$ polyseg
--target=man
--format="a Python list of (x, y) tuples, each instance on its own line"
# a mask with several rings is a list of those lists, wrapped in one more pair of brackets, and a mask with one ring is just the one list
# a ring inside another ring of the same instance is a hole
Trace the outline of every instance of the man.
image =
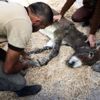
[(37, 31), (41, 28), (44, 28), (49, 25), (53, 22), (53, 14), (51, 9), (47, 4), (40, 2), (34, 3), (30, 5), (26, 8), (18, 4), (1, 1), (0, 2), (0, 41), (1, 39), (0, 43), (2, 43), (6, 41), (8, 42), (8, 47), (7, 52), (2, 49), (0, 49), (0, 91), (15, 91), (18, 96), (22, 96), (33, 95), (37, 93), (41, 90), (41, 86), (39, 85), (26, 86), (26, 82), (24, 78), (19, 72), (24, 69), (27, 68), (28, 64), (24, 62), (20, 62), (19, 58), (27, 44), (30, 38), (32, 31)]
[[(72, 16), (72, 20), (76, 22), (88, 22), (86, 21), (90, 20), (90, 31), (88, 36), (88, 40), (90, 44), (91, 47), (95, 47), (95, 40), (96, 42), (95, 34), (100, 24), (100, 0), (83, 0), (83, 7), (79, 8)], [(60, 20), (64, 15), (67, 10), (68, 12), (68, 10), (73, 4), (76, 0), (67, 0), (67, 1), (64, 5), (59, 15), (54, 16), (55, 21), (56, 20)]]

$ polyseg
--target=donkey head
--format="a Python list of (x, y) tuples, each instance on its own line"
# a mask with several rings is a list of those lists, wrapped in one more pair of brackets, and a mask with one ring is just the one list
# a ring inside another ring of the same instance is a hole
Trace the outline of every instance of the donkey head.
[(74, 68), (79, 67), (83, 65), (89, 65), (90, 66), (97, 62), (99, 59), (100, 61), (100, 50), (97, 46), (97, 48), (91, 48), (88, 46), (81, 46), (83, 47), (79, 47), (75, 52), (70, 58), (70, 59), (66, 61), (66, 65), (67, 63), (69, 67)]

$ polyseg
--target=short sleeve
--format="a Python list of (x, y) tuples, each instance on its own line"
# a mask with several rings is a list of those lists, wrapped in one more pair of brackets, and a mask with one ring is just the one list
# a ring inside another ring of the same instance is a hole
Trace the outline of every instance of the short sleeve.
[(30, 38), (32, 31), (32, 27), (31, 23), (27, 22), (29, 21), (23, 20), (19, 19), (21, 20), (14, 20), (8, 23), (7, 22), (6, 28), (8, 44), (9, 44), (15, 47), (20, 48), (25, 48)]

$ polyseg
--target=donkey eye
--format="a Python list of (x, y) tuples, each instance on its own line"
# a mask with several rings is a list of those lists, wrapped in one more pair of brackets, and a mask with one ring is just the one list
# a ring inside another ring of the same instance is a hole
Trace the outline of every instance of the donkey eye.
[(89, 58), (93, 58), (94, 57), (94, 53), (92, 52), (89, 53)]

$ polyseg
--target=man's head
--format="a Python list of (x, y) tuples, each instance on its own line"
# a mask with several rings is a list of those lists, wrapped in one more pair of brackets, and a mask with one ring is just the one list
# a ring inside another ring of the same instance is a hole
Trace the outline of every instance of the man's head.
[(28, 10), (29, 16), (32, 22), (33, 27), (33, 31), (39, 31), (37, 30), (42, 29), (49, 25), (53, 23), (53, 13), (50, 7), (46, 4), (41, 2), (36, 2), (38, 3), (34, 3), (28, 6)]

